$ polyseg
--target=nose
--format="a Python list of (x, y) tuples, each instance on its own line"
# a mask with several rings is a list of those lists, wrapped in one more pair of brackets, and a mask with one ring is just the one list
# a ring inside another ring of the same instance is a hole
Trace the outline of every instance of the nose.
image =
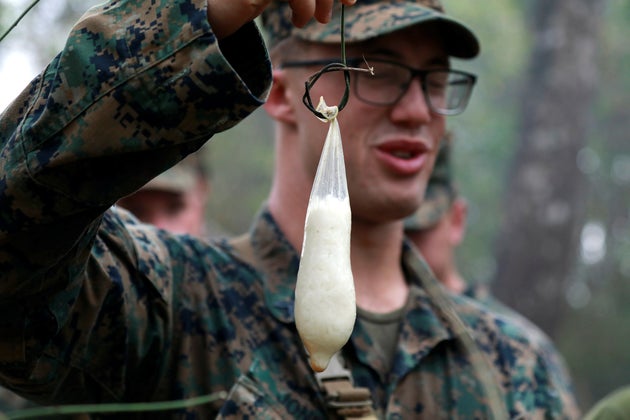
[(411, 82), (405, 93), (394, 106), (391, 112), (391, 119), (397, 122), (412, 126), (424, 124), (428, 123), (434, 116), (431, 111), (427, 102), (420, 80), (416, 77)]

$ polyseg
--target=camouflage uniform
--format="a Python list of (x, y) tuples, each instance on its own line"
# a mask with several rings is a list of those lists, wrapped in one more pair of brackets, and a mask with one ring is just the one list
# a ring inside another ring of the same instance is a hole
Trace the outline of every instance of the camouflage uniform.
[[(108, 2), (79, 22), (63, 51), (1, 116), (0, 203), (0, 383), (40, 403), (160, 401), (228, 391), (227, 399), (177, 412), (179, 418), (244, 418), (326, 418), (326, 406), (298, 336), (293, 317), (293, 293), (299, 258), (264, 206), (251, 227), (251, 243), (257, 267), (244, 262), (227, 242), (212, 244), (187, 236), (176, 236), (139, 223), (128, 212), (110, 205), (199, 147), (214, 133), (231, 127), (262, 103), (271, 80), (269, 61), (257, 30), (251, 23), (218, 45), (207, 22), (204, 1)], [(461, 329), (452, 321), (455, 315), (467, 325), (478, 347), (495, 369), (486, 369), (499, 387), (511, 417), (542, 418), (570, 418), (576, 413), (571, 394), (553, 381), (538, 351), (519, 326), (463, 297), (451, 302), (433, 300), (439, 287), (416, 253), (405, 243), (403, 264), (413, 291), (405, 311), (396, 358), (391, 372), (386, 372), (359, 322), (342, 353), (358, 385), (370, 388), (378, 415), (389, 418), (488, 418), (487, 398), (474, 358), (463, 351)]]

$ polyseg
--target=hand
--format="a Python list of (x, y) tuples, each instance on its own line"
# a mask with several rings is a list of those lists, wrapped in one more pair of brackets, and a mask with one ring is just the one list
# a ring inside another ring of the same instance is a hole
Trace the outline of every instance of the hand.
[[(328, 23), (331, 17), (334, 0), (288, 0), (290, 6), (292, 10), (292, 21), (295, 26), (302, 27), (313, 17), (320, 23)], [(339, 0), (344, 4), (349, 6), (355, 3), (357, 0)]]
[[(221, 39), (232, 34), (246, 23), (255, 19), (270, 4), (271, 0), (208, 0), (208, 19), (217, 38)], [(321, 23), (327, 23), (330, 19), (334, 0), (287, 0), (293, 12), (292, 19), (293, 24), (298, 27), (302, 27), (313, 17)], [(357, 0), (340, 0), (344, 5), (353, 5)]]

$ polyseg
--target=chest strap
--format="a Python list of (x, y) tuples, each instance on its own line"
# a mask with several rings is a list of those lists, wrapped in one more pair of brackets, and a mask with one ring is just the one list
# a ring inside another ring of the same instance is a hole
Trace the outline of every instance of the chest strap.
[[(350, 371), (343, 366), (343, 361), (340, 353), (336, 353), (331, 359), (325, 371), (315, 373), (318, 384), (325, 397), (330, 413), (341, 419), (366, 420), (376, 420), (377, 418), (372, 407), (372, 401), (369, 389), (361, 387), (354, 387)], [(230, 239), (229, 243), (237, 253), (239, 258), (253, 267), (260, 270), (260, 266), (253, 252), (249, 234), (246, 234)]]
[(331, 412), (342, 418), (363, 419), (375, 419), (377, 418), (373, 410), (371, 396), (368, 388), (354, 386), (352, 380), (350, 371), (343, 366), (342, 355), (338, 352), (331, 359), (327, 367), (324, 371), (315, 373), (317, 381), (325, 395), (328, 407)]

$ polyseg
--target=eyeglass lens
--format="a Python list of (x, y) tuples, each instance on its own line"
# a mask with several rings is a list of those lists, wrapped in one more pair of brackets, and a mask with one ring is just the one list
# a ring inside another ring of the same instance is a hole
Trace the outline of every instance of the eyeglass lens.
[[(413, 80), (414, 74), (411, 69), (390, 62), (373, 60), (370, 65), (374, 67), (374, 75), (359, 73), (355, 75), (355, 85), (356, 95), (362, 100), (369, 103), (380, 105), (390, 105), (395, 103), (405, 94)], [(457, 73), (446, 70), (433, 70), (424, 73), (423, 90), (429, 106), (435, 112), (448, 114), (461, 111), (466, 104), (472, 86), (470, 79), (467, 75)]]

